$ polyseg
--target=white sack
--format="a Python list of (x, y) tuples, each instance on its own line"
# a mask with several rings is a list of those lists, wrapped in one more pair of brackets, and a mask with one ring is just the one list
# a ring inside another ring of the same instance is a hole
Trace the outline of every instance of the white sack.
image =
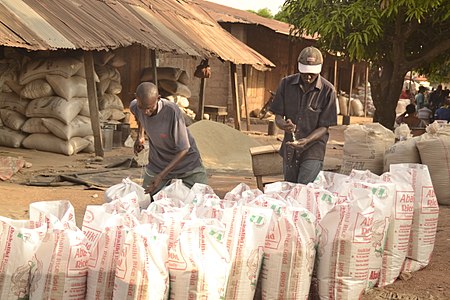
[(87, 97), (87, 84), (86, 79), (80, 76), (72, 76), (67, 78), (63, 76), (57, 75), (47, 75), (46, 78), (49, 83), (57, 95), (67, 100), (70, 100), (75, 97)]
[(48, 229), (42, 243), (38, 249), (35, 256), (34, 263), (41, 266), (40, 276), (33, 276), (31, 283), (37, 287), (34, 292), (30, 292), (30, 299), (35, 300), (42, 299), (81, 300), (85, 299), (87, 273), (87, 265), (89, 254), (86, 248), (86, 241), (85, 236), (81, 230), (76, 227), (74, 209), (70, 202), (65, 200), (57, 201), (43, 201), (31, 203), (29, 212), (31, 220), (47, 223)]
[(364, 170), (368, 169), (374, 173), (379, 175), (383, 172), (384, 154), (389, 147), (394, 144), (395, 138), (393, 132), (377, 123), (361, 125), (356, 124), (348, 126), (344, 133), (345, 142), (343, 151), (343, 162), (341, 168), (341, 173), (345, 174), (349, 174), (352, 169)]
[[(313, 214), (307, 210), (301, 207), (288, 207), (287, 209), (275, 210), (273, 221), (267, 236), (264, 251), (264, 257), (262, 269), (259, 277), (258, 286), (261, 290), (261, 299), (308, 299), (315, 256), (315, 219)], [(268, 203), (272, 207), (277, 207), (276, 202)]]
[(437, 225), (438, 225), (439, 209), (432, 181), (427, 166), (419, 164), (397, 164), (391, 166), (391, 172), (407, 172), (411, 174), (412, 184), (414, 191), (414, 210), (408, 250), (405, 263), (402, 272), (414, 272), (426, 267), (429, 263), (434, 247)]
[(0, 262), (1, 260), (0, 271), (0, 298), (7, 300), (28, 299), (31, 292), (35, 291), (37, 287), (35, 284), (31, 284), (31, 278), (40, 275), (42, 264), (33, 264), (33, 258), (45, 235), (47, 228), (45, 223), (26, 220), (14, 220), (3, 217), (0, 217), (0, 250)]
[(86, 247), (89, 253), (86, 299), (112, 299), (115, 279), (115, 273), (121, 248), (124, 243), (127, 232), (136, 226), (138, 222), (132, 215), (123, 213), (117, 214), (107, 212), (104, 206), (96, 205), (87, 205), (83, 221), (82, 230), (86, 237)]
[(424, 134), (421, 139), (417, 143), (417, 147), (419, 151), (422, 163), (428, 166), (436, 194), (438, 203), (442, 205), (450, 205), (450, 136), (444, 131), (436, 134)]
[(60, 57), (56, 58), (34, 59), (29, 61), (23, 68), (19, 78), (19, 82), (22, 86), (36, 79), (45, 78), (45, 76), (50, 74), (63, 76), (67, 78), (77, 73), (79, 69), (83, 66), (83, 62), (77, 59), (68, 57)]
[(54, 95), (54, 91), (50, 85), (46, 80), (42, 79), (37, 79), (32, 81), (25, 85), (23, 89), (21, 91), (20, 96), (25, 98), (32, 99), (51, 96)]
[(407, 172), (389, 172), (382, 175), (384, 181), (396, 184), (396, 193), (389, 228), (387, 234), (382, 260), (382, 264), (378, 286), (381, 287), (393, 283), (399, 275), (409, 247), (409, 239), (414, 209), (414, 190), (411, 184), (411, 174)]
[(122, 110), (123, 112), (124, 107), (122, 102), (120, 98), (116, 95), (112, 94), (104, 94), (103, 96), (98, 99), (99, 103), (99, 110), (110, 109), (115, 109)]
[(105, 93), (110, 94), (120, 94), (122, 90), (122, 86), (119, 81), (113, 80), (111, 80), (109, 85), (105, 92)]
[(13, 130), (19, 131), (20, 130), (27, 119), (25, 116), (15, 111), (7, 109), (0, 109), (0, 117), (3, 124), (5, 126)]
[(318, 234), (319, 240), (317, 254), (317, 273), (318, 291), (320, 299), (359, 299), (363, 293), (367, 283), (368, 270), (369, 266), (370, 245), (372, 238), (372, 231), (374, 211), (371, 194), (366, 189), (352, 188), (347, 202), (337, 204), (332, 210), (325, 215), (318, 225)]
[(81, 137), (74, 137), (67, 141), (64, 140), (57, 137), (52, 134), (48, 134), (34, 133), (25, 138), (22, 143), (24, 148), (33, 149), (49, 152), (58, 153), (64, 154), (69, 156), (77, 153), (81, 151), (88, 146), (89, 142)]
[(23, 141), (27, 136), (26, 134), (20, 133), (22, 132), (12, 130), (8, 128), (0, 128), (0, 145), (13, 148), (17, 148), (21, 147)]
[(191, 92), (188, 86), (176, 81), (164, 80), (158, 80), (158, 84), (159, 83), (161, 88), (171, 94), (185, 96), (183, 97), (190, 98), (191, 96)]
[[(158, 81), (161, 80), (178, 81), (183, 71), (179, 68), (171, 67), (157, 67), (157, 77)], [(145, 68), (142, 73), (141, 77), (141, 81), (154, 81), (153, 76), (153, 69), (151, 68)]]
[(147, 208), (150, 203), (151, 199), (149, 194), (145, 194), (144, 188), (131, 180), (129, 177), (122, 179), (122, 182), (118, 184), (112, 186), (107, 189), (104, 194), (105, 202), (110, 202), (117, 199), (122, 197), (132, 192), (136, 192), (138, 200), (139, 206), (142, 210), (143, 209)]
[(55, 118), (67, 124), (68, 124), (78, 115), (82, 108), (83, 104), (81, 101), (68, 101), (60, 97), (49, 97), (39, 98), (31, 101), (27, 107), (25, 115), (28, 117), (47, 117)]
[(168, 256), (167, 239), (166, 235), (157, 233), (155, 229), (149, 224), (143, 224), (134, 228), (128, 232), (125, 242), (121, 248), (116, 271), (113, 298), (118, 300), (129, 299), (142, 300), (140, 299), (157, 300), (166, 300), (169, 293), (169, 273), (167, 267)]
[(397, 142), (386, 150), (384, 157), (384, 172), (389, 171), (389, 167), (391, 164), (408, 163), (420, 163), (420, 157), (419, 152), (416, 146), (417, 138), (413, 138), (403, 141)]
[(13, 110), (22, 114), (25, 115), (26, 113), (27, 106), (29, 105), (30, 101), (25, 99), (20, 98), (16, 93), (0, 93), (0, 108), (3, 109), (8, 109)]
[(51, 133), (60, 138), (67, 141), (74, 137), (83, 137), (94, 134), (93, 133), (90, 118), (84, 116), (78, 115), (67, 125), (59, 120), (54, 118), (42, 118), (42, 121), (45, 127), (47, 127)]
[(26, 133), (50, 133), (50, 132), (47, 127), (46, 127), (42, 121), (42, 118), (31, 118), (27, 119), (21, 128), (21, 132), (22, 131)]
[(223, 241), (225, 228), (218, 222), (214, 222), (203, 220), (194, 220), (186, 223), (183, 228), (174, 246), (169, 249), (170, 296), (170, 299), (223, 299), (225, 294), (227, 279), (229, 272), (230, 256)]
[(263, 248), (265, 244), (265, 238), (267, 234), (273, 213), (271, 209), (252, 207), (237, 207), (224, 210), (224, 214), (223, 221), (226, 225), (226, 240), (228, 251), (230, 252), (232, 260), (225, 298), (230, 299), (253, 299), (260, 270), (262, 265), (263, 253)]

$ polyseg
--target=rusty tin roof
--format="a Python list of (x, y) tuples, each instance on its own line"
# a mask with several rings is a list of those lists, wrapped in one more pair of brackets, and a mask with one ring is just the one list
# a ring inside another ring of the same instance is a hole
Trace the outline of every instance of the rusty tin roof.
[[(278, 33), (286, 35), (290, 35), (291, 24), (290, 24), (273, 19), (262, 17), (254, 13), (242, 10), (237, 9), (219, 4), (207, 1), (201, 0), (194, 0), (195, 4), (196, 3), (206, 10), (217, 22), (230, 23), (237, 23), (259, 25), (264, 26)], [(311, 36), (307, 35), (303, 35), (302, 38), (307, 39), (316, 39), (316, 37)]]
[(236, 64), (249, 64), (261, 69), (275, 66), (272, 62), (234, 37), (226, 31), (207, 13), (200, 7), (189, 0), (37, 0), (0, 0), (0, 45), (36, 50), (80, 49), (87, 50), (103, 50), (129, 46), (133, 44), (140, 44), (150, 49), (205, 58), (216, 56), (223, 60), (232, 62)]

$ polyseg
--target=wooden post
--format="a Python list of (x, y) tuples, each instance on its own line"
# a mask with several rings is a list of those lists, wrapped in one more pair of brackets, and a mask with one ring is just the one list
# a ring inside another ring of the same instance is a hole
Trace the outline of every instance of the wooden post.
[(238, 86), (237, 81), (238, 83), (236, 66), (234, 63), (230, 62), (231, 83), (232, 94), (233, 100), (233, 106), (235, 113), (234, 119), (235, 129), (239, 130), (240, 131), (241, 130), (240, 117), (240, 110), (238, 94)]
[(369, 69), (369, 65), (366, 61), (365, 76), (365, 85), (364, 102), (364, 116), (367, 117), (367, 107), (368, 85), (368, 81)]
[(350, 116), (351, 97), (352, 89), (353, 85), (354, 73), (354, 68), (355, 66), (353, 62), (352, 64), (351, 73), (350, 84), (349, 97), (348, 108), (347, 113), (348, 111), (348, 116)]
[(87, 85), (87, 90), (89, 105), (91, 125), (93, 133), (94, 139), (95, 156), (104, 157), (104, 151), (102, 145), (102, 139), (100, 127), (99, 115), (96, 85), (94, 78), (94, 64), (93, 55), (91, 51), (84, 51), (84, 62), (85, 70)]
[(154, 82), (155, 85), (158, 86), (157, 69), (157, 54), (155, 49), (152, 49), (150, 52), (151, 56), (151, 60), (152, 66), (151, 65), (152, 71)]
[(291, 74), (295, 73), (294, 70), (295, 70), (299, 67), (297, 66), (298, 64), (296, 60), (295, 64), (295, 68), (294, 69), (293, 54), (293, 42), (291, 38), (292, 37), (289, 37), (288, 52), (288, 65), (287, 72), (286, 76)]
[(195, 120), (197, 120), (198, 121), (203, 119), (204, 112), (205, 96), (205, 88), (206, 80), (205, 78), (201, 78), (200, 88), (199, 95), (199, 102), (197, 114), (196, 113)]
[(247, 131), (250, 131), (250, 117), (248, 108), (247, 89), (247, 65), (243, 64), (245, 65), (242, 65), (242, 72), (243, 90), (243, 95), (245, 110), (246, 117), (246, 121)]
[(338, 61), (336, 57), (334, 64), (334, 85), (336, 94), (339, 94), (338, 85), (338, 77), (337, 79), (338, 73)]

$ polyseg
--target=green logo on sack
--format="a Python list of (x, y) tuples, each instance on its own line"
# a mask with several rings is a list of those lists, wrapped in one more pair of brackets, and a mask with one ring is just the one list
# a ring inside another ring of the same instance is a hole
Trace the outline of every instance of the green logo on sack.
[(264, 225), (265, 221), (265, 218), (263, 216), (259, 215), (251, 215), (250, 218), (250, 222), (251, 222), (257, 225), (258, 226)]

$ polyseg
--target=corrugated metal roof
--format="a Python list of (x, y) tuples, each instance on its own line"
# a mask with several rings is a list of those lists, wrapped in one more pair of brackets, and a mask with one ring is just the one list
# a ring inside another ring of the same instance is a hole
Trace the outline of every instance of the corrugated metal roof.
[[(253, 13), (246, 11), (233, 8), (215, 3), (207, 1), (201, 0), (193, 0), (197, 3), (211, 15), (217, 22), (232, 23), (237, 23), (250, 24), (261, 25), (266, 27), (278, 33), (282, 34), (289, 35), (291, 26), (290, 24), (278, 21), (274, 19), (265, 18)], [(305, 35), (301, 38), (308, 39), (316, 39), (314, 36)]]
[(0, 0), (0, 45), (23, 48), (30, 50), (47, 50), (70, 49), (97, 50), (112, 49), (129, 46), (133, 44), (139, 44), (151, 49), (205, 58), (214, 56), (238, 64), (251, 64), (258, 68), (275, 67), (272, 62), (237, 39), (220, 27), (216, 21), (197, 5), (188, 0), (34, 0)]

